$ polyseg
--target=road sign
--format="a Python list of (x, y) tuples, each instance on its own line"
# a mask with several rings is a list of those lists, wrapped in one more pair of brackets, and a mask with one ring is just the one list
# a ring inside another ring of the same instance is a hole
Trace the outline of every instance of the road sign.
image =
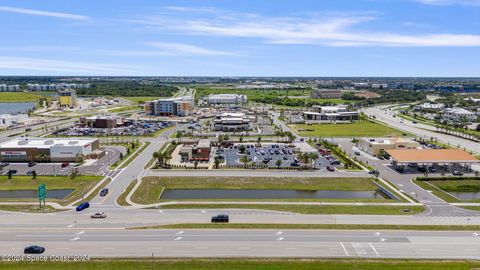
[(46, 193), (46, 188), (45, 184), (40, 184), (38, 187), (38, 195), (40, 206), (41, 208), (42, 202), (42, 200), (44, 205), (45, 205)]

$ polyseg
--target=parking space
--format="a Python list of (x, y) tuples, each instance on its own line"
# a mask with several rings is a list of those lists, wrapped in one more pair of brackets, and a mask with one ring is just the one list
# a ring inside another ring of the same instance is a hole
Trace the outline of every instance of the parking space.
[(245, 155), (247, 158), (248, 163), (252, 163), (266, 165), (269, 167), (278, 167), (277, 160), (281, 161), (280, 167), (291, 167), (300, 166), (300, 163), (296, 156), (292, 147), (280, 144), (275, 144), (256, 146), (253, 144), (244, 144), (245, 148), (244, 154), (242, 154), (240, 145), (234, 145), (229, 148), (226, 148), (217, 150), (216, 154), (224, 156), (227, 166), (238, 165), (242, 165), (247, 162), (242, 162), (241, 157)]
[(72, 171), (73, 166), (70, 164), (67, 166), (62, 166), (62, 163), (38, 163), (33, 166), (28, 166), (28, 163), (9, 163), (8, 165), (3, 167), (2, 175), (7, 175), (9, 170), (12, 170), (13, 175), (33, 175), (33, 171), (35, 171), (37, 175), (69, 175)]

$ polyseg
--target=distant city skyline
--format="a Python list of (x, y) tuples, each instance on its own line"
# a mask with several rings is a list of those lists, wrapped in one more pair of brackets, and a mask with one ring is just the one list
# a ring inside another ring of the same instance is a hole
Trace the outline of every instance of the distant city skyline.
[(476, 0), (365, 0), (325, 1), (291, 0), (237, 1), (204, 0), (192, 1), (146, 1), (122, 0), (62, 2), (53, 0), (41, 1), (7, 1), (0, 2), (0, 21), (3, 39), (0, 49), (0, 75), (85, 76), (105, 75), (114, 76), (251, 76), (354, 77), (480, 77), (480, 1)]

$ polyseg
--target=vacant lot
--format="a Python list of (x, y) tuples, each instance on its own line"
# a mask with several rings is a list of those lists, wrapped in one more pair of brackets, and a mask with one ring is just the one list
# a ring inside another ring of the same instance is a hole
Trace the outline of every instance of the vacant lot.
[(400, 136), (404, 133), (400, 131), (381, 124), (365, 120), (361, 120), (356, 122), (348, 124), (314, 124), (310, 125), (304, 124), (291, 125), (291, 127), (299, 133), (299, 135), (309, 137), (369, 137)]
[(35, 102), (40, 98), (43, 97), (39, 95), (34, 93), (20, 92), (0, 92), (0, 101), (3, 102)]
[[(29, 176), (13, 176), (11, 180), (6, 176), (0, 176), (0, 190), (37, 190), (39, 184), (45, 184), (48, 192), (48, 190), (59, 189), (75, 189), (69, 196), (62, 200), (47, 199), (47, 201), (56, 201), (62, 204), (67, 204), (80, 198), (95, 186), (102, 178), (102, 176), (77, 176), (76, 178), (72, 179), (67, 176), (37, 176), (36, 180)], [(0, 199), (3, 201), (38, 201), (34, 198), (32, 199)]]
[(132, 198), (134, 202), (142, 204), (147, 204), (159, 202), (159, 196), (162, 191), (166, 189), (281, 189), (304, 190), (332, 190), (355, 191), (368, 191), (377, 189), (370, 178), (279, 178), (275, 177), (271, 178), (247, 177), (149, 177), (145, 177)]
[(379, 269), (400, 270), (428, 270), (432, 269), (441, 270), (468, 270), (480, 267), (480, 262), (460, 260), (455, 261), (439, 260), (398, 260), (352, 259), (304, 259), (300, 260), (292, 259), (181, 259), (147, 259), (141, 260), (129, 259), (118, 259), (116, 260), (94, 260), (87, 262), (37, 262), (33, 263), (23, 262), (14, 262), (16, 263), (5, 262), (0, 264), (1, 269), (21, 270), (26, 269), (47, 269), (51, 270), (64, 269), (73, 269), (106, 270), (110, 269), (119, 270), (126, 270), (135, 269), (139, 270), (158, 269), (178, 270), (182, 269), (197, 270), (221, 270), (225, 269), (234, 270), (289, 270), (293, 269), (300, 270), (375, 270)]

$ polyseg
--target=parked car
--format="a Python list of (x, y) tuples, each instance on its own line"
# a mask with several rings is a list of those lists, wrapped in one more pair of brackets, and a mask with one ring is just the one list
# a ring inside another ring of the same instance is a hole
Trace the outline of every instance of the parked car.
[(295, 167), (297, 167), (301, 165), (297, 162), (292, 162), (290, 165), (290, 166)]
[(44, 253), (45, 249), (46, 248), (39, 246), (33, 245), (24, 248), (24, 254), (40, 254)]
[(215, 216), (214, 215), (211, 219), (211, 222), (214, 223), (220, 222), (224, 223), (228, 223), (229, 221), (229, 216), (226, 214), (220, 214)]
[(431, 166), (428, 168), (429, 172), (435, 172), (438, 170), (434, 167)]
[(91, 218), (105, 218), (108, 216), (103, 212), (98, 212), (93, 214), (92, 213)]
[(109, 191), (109, 189), (107, 188), (105, 188), (100, 191), (100, 196), (103, 197), (107, 195)]
[(355, 155), (360, 156), (361, 152), (360, 154), (360, 151), (355, 151), (355, 153), (354, 151)]
[(25, 174), (31, 176), (32, 174), (33, 176), (34, 172), (33, 170), (29, 171)]
[(327, 166), (327, 170), (332, 172), (335, 171), (335, 167), (331, 166)]
[(463, 173), (461, 171), (455, 170), (451, 173), (456, 176), (463, 176)]
[(76, 207), (76, 211), (81, 211), (85, 209), (89, 208), (89, 202), (86, 202), (82, 203)]
[(11, 169), (6, 173), (9, 174), (7, 173), (16, 174), (17, 172), (17, 170)]
[(68, 167), (70, 165), (69, 162), (63, 162), (61, 165), (62, 168)]
[(30, 128), (26, 128), (25, 131), (27, 132), (33, 130)]
[(28, 162), (28, 167), (32, 167), (36, 165), (37, 163), (33, 161), (29, 161), (31, 162)]
[(1, 162), (0, 165), (0, 167), (4, 167), (9, 165), (9, 163), (7, 162)]

